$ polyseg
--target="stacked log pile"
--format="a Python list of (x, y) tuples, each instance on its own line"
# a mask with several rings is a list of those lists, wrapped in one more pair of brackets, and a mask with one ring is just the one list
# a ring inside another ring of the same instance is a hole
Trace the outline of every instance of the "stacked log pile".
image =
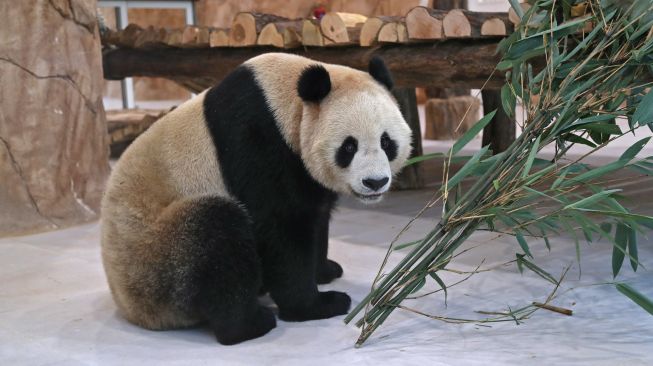
[(249, 12), (241, 12), (236, 15), (229, 29), (189, 26), (182, 29), (159, 28), (149, 27), (144, 29), (132, 23), (122, 31), (109, 31), (103, 37), (103, 45), (125, 48), (139, 48), (146, 49), (171, 47), (182, 48), (232, 47), (270, 46), (283, 49), (289, 49), (305, 47), (358, 46), (367, 47), (379, 44), (396, 43), (410, 43), (440, 41), (450, 39), (484, 39), (504, 37), (512, 32), (515, 19), (507, 13), (484, 13), (461, 10), (436, 10), (424, 7), (416, 7), (407, 12), (406, 16), (378, 16), (369, 18), (359, 14), (335, 12), (328, 12), (319, 19), (288, 19), (274, 15)]
[(460, 96), (450, 97), (446, 99), (440, 98), (434, 98), (428, 99), (425, 105), (425, 126), (424, 139), (442, 140), (456, 139), (464, 134), (479, 119), (480, 105), (480, 100), (473, 96), (468, 95), (466, 96)]
[(112, 158), (116, 158), (120, 156), (125, 149), (141, 134), (147, 130), (151, 125), (170, 111), (131, 109), (133, 110), (111, 110), (106, 112), (108, 130), (110, 146), (110, 154)]

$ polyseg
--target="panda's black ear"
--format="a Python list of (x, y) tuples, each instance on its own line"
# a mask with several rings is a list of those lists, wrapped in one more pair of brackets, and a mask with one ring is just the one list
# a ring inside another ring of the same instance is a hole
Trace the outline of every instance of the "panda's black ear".
[(368, 68), (370, 75), (377, 81), (383, 85), (389, 90), (392, 90), (394, 83), (392, 77), (383, 60), (379, 56), (375, 56), (370, 59)]
[(312, 65), (303, 70), (298, 80), (297, 87), (298, 93), (302, 100), (309, 102), (319, 102), (328, 95), (331, 90), (331, 83), (330, 76), (326, 69), (321, 65), (315, 64), (317, 65)]

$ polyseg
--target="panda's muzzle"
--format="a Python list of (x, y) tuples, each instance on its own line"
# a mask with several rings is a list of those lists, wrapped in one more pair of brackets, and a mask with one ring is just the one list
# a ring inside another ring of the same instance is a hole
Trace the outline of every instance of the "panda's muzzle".
[(353, 193), (355, 197), (364, 202), (375, 202), (379, 200), (382, 196), (383, 195), (382, 193), (374, 194), (361, 194), (357, 192), (352, 190)]

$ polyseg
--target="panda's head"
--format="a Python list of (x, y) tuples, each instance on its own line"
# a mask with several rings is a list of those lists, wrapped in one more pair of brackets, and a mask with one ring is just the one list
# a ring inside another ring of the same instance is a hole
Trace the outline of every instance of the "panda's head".
[(370, 61), (368, 73), (340, 66), (315, 64), (304, 69), (298, 80), (297, 88), (304, 105), (300, 131), (301, 155), (305, 165), (313, 177), (326, 187), (340, 193), (353, 194), (364, 202), (377, 202), (390, 187), (394, 176), (403, 166), (411, 151), (411, 130), (403, 118), (396, 101), (391, 95), (392, 79), (383, 61), (377, 57)]

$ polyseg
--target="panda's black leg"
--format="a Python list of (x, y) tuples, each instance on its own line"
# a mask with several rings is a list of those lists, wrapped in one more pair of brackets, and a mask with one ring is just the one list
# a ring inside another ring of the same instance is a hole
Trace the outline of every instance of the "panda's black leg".
[(342, 267), (336, 262), (327, 258), (328, 252), (329, 227), (331, 206), (329, 204), (329, 207), (325, 207), (319, 216), (316, 221), (316, 230), (317, 256), (316, 280), (318, 284), (326, 284), (331, 282), (335, 279), (341, 277), (343, 273)]
[(189, 266), (189, 285), (185, 286), (186, 294), (177, 294), (178, 298), (190, 298), (195, 311), (208, 322), (220, 343), (230, 345), (262, 336), (276, 326), (276, 320), (272, 311), (258, 304), (257, 296), (261, 283), (261, 266), (252, 232), (252, 225), (245, 211), (233, 202), (217, 197), (203, 197), (194, 200), (190, 208), (185, 210), (182, 227), (186, 241), (184, 250), (196, 259)]
[(272, 297), (279, 308), (279, 318), (288, 321), (301, 321), (328, 318), (339, 315), (346, 314), (351, 303), (350, 297), (346, 293), (333, 291), (323, 292), (318, 292), (316, 279), (317, 257), (318, 244), (315, 239), (315, 223), (309, 218), (295, 216), (286, 221), (281, 219), (276, 223), (275, 228), (287, 228), (283, 230), (279, 230), (267, 238), (269, 248), (283, 248), (283, 250), (277, 250), (273, 249), (262, 255), (264, 271), (268, 288)]

